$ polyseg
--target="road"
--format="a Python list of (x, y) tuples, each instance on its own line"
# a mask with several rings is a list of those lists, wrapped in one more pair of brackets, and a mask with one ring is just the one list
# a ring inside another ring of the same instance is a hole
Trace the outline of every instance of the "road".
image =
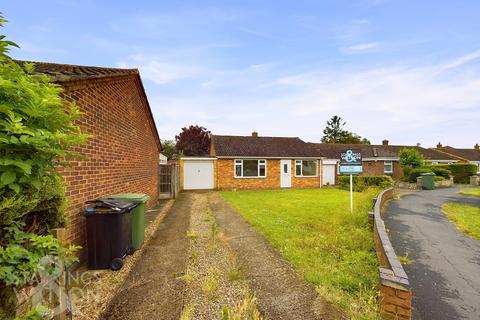
[(397, 255), (406, 255), (413, 263), (405, 266), (405, 270), (409, 277), (413, 294), (413, 318), (418, 320), (465, 319), (480, 320), (480, 241), (473, 239), (459, 231), (441, 211), (441, 205), (446, 202), (459, 202), (478, 206), (480, 215), (480, 198), (472, 196), (463, 196), (458, 194), (459, 188), (446, 188), (430, 191), (426, 190), (412, 193), (392, 201), (386, 209), (385, 222), (389, 232), (391, 240)]

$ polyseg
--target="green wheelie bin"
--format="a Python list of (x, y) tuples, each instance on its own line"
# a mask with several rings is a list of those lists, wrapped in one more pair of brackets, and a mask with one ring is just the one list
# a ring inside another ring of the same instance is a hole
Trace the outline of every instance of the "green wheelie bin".
[(132, 246), (135, 250), (139, 249), (142, 245), (144, 241), (145, 221), (145, 216), (147, 209), (146, 203), (150, 198), (147, 194), (133, 193), (123, 193), (119, 194), (110, 195), (104, 198), (115, 199), (129, 202), (137, 204), (136, 208), (132, 210)]
[(421, 174), (421, 175), (423, 179), (423, 189), (430, 190), (434, 190), (435, 188), (435, 177), (436, 175), (432, 172), (428, 173), (425, 173)]

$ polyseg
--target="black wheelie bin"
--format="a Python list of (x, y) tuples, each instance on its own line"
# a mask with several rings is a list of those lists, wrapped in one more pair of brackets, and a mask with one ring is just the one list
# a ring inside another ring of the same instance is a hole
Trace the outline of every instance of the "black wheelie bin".
[(89, 269), (106, 269), (119, 270), (123, 265), (123, 260), (127, 254), (131, 254), (133, 250), (131, 241), (132, 219), (131, 211), (136, 207), (136, 204), (124, 201), (103, 199), (99, 199), (86, 202), (88, 206), (85, 214), (87, 229), (88, 263)]

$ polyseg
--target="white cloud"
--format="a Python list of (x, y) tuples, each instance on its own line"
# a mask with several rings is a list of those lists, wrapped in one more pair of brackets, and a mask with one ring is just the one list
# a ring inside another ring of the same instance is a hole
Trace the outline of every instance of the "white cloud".
[(191, 78), (197, 76), (201, 71), (199, 67), (187, 65), (178, 64), (165, 61), (160, 61), (140, 55), (130, 57), (129, 62), (122, 62), (118, 63), (119, 67), (126, 68), (132, 67), (140, 70), (142, 78), (150, 80), (159, 85), (164, 85), (171, 82), (182, 79)]
[[(199, 122), (216, 133), (229, 134), (247, 134), (254, 129), (265, 135), (298, 136), (311, 141), (319, 141), (326, 121), (333, 115), (340, 115), (347, 121), (349, 129), (378, 143), (384, 138), (398, 144), (414, 144), (420, 141), (423, 146), (433, 146), (439, 141), (446, 144), (469, 147), (479, 138), (471, 133), (478, 132), (478, 120), (480, 116), (480, 77), (478, 72), (473, 72), (466, 63), (474, 63), (480, 54), (472, 53), (449, 61), (433, 65), (412, 67), (404, 66), (381, 67), (360, 71), (345, 70), (317, 71), (277, 76), (271, 71), (269, 81), (255, 78), (248, 72), (221, 77), (222, 87), (213, 86), (207, 95), (190, 91), (188, 96), (170, 97), (161, 104), (174, 110), (165, 117), (162, 110), (156, 110), (160, 128), (164, 124), (172, 128), (179, 128), (186, 124)], [(262, 88), (255, 94), (249, 94), (252, 87)]]
[(380, 46), (380, 43), (376, 42), (370, 42), (366, 43), (362, 43), (350, 46), (346, 48), (346, 51), (354, 51), (358, 52), (359, 51), (363, 51), (372, 49), (376, 48)]

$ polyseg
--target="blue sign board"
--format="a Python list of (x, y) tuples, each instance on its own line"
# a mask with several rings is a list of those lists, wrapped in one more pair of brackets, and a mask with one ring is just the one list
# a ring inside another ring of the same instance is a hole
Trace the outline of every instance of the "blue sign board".
[(344, 174), (361, 174), (363, 170), (362, 165), (362, 156), (360, 151), (354, 150), (352, 149), (348, 149), (341, 152), (340, 159), (339, 173)]
[(340, 165), (339, 170), (340, 173), (343, 174), (361, 174), (363, 171), (363, 169), (361, 165), (357, 166), (359, 165), (350, 166)]

